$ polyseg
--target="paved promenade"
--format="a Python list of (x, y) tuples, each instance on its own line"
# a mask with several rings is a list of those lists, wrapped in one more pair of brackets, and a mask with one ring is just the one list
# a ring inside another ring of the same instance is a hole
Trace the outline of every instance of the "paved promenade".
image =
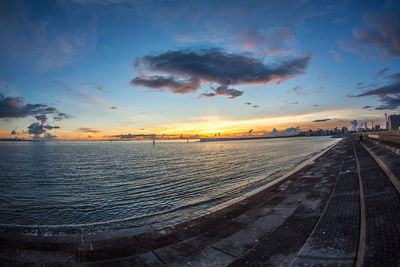
[(207, 215), (172, 226), (131, 236), (109, 238), (105, 240), (61, 240), (15, 236), (5, 232), (0, 232), (0, 258), (6, 265), (35, 264), (61, 264), (97, 266), (188, 266), (332, 266), (400, 266), (400, 168), (400, 156), (384, 147), (367, 140), (361, 143), (350, 135), (313, 162), (279, 183), (235, 204)]

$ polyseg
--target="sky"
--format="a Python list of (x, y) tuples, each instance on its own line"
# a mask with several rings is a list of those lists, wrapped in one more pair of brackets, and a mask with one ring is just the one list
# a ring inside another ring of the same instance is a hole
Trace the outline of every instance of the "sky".
[(39, 140), (100, 140), (104, 139), (193, 138), (213, 136), (265, 135), (275, 128), (279, 131), (298, 126), (302, 130), (351, 126), (351, 121), (366, 122), (369, 128), (373, 123), (385, 128), (384, 115), (399, 113), (400, 103), (400, 1), (286, 1), (177, 1), (77, 0), (41, 1), (3, 0), (0, 4), (0, 117), (0, 138), (21, 138)]

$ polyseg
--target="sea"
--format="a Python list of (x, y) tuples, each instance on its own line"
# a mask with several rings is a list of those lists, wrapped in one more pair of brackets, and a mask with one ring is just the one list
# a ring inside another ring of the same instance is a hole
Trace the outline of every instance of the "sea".
[(212, 207), (241, 196), (266, 184), (284, 175), (335, 142), (335, 138), (325, 137), (294, 137), (288, 138), (215, 142), (191, 142), (156, 141), (154, 146), (151, 141), (96, 141), (14, 142), (0, 142), (0, 226), (31, 227), (39, 227), (55, 229), (78, 229), (88, 231), (98, 231), (141, 228), (147, 225), (164, 223), (182, 218), (189, 218), (191, 214), (200, 213)]

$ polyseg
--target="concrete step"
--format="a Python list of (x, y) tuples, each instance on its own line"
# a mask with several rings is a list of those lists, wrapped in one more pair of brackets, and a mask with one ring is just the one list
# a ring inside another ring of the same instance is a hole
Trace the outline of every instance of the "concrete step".
[(400, 156), (400, 144), (384, 141), (377, 139), (369, 138), (365, 138), (368, 142), (373, 144), (377, 146), (379, 146), (391, 152)]
[(385, 149), (373, 142), (366, 141), (361, 143), (361, 144), (374, 159), (382, 169), (389, 178), (396, 189), (400, 194), (400, 156), (394, 153), (389, 150)]
[(313, 232), (302, 249), (292, 263), (291, 266), (306, 266), (329, 265), (354, 266), (356, 258), (359, 239), (360, 210), (359, 201), (359, 192), (358, 177), (356, 168), (355, 157), (350, 154), (353, 151), (349, 151), (349, 156), (345, 157), (343, 166), (330, 199)]
[(354, 143), (361, 184), (361, 215), (361, 231), (360, 248), (357, 260), (357, 266), (400, 266), (400, 196), (388, 178), (376, 162), (357, 140)]

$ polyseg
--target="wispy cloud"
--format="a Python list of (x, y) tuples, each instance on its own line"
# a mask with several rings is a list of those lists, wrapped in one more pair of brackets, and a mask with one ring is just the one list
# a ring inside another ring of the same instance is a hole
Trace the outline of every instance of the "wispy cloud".
[(377, 96), (382, 104), (374, 109), (381, 110), (392, 110), (396, 109), (400, 107), (400, 75), (395, 74), (390, 76), (391, 78), (390, 82), (385, 85), (376, 87), (372, 89), (366, 91), (362, 93), (351, 97), (357, 97), (355, 98), (370, 96)]
[(262, 32), (258, 29), (254, 29), (241, 33), (239, 36), (242, 47), (247, 50), (253, 50), (261, 54), (271, 56), (280, 56), (295, 55), (300, 53), (292, 49), (287, 48), (288, 44), (294, 39), (293, 34), (290, 28), (282, 26), (277, 26), (270, 28), (265, 28)]
[(388, 68), (384, 68), (382, 69), (378, 71), (377, 71), (374, 77), (375, 80), (379, 79), (381, 77), (387, 73), (390, 69)]
[(320, 94), (324, 91), (325, 87), (326, 86), (320, 86), (318, 87), (314, 90), (311, 92), (314, 94)]
[[(182, 94), (191, 93), (197, 91), (202, 83), (208, 83), (217, 84), (219, 89), (215, 89), (215, 94), (223, 94), (230, 93), (231, 97), (240, 93), (233, 91), (227, 91), (229, 86), (234, 85), (247, 85), (264, 84), (273, 82), (277, 84), (285, 80), (304, 74), (310, 58), (309, 56), (298, 57), (290, 60), (284, 60), (273, 66), (269, 66), (258, 59), (244, 55), (229, 53), (217, 48), (208, 49), (191, 49), (165, 52), (160, 54), (146, 56), (137, 60), (135, 65), (140, 71), (140, 75), (131, 80), (131, 85), (136, 86), (143, 86), (161, 90), (169, 90), (170, 92)], [(165, 76), (153, 76), (145, 75), (142, 73), (163, 73)]]
[(294, 105), (298, 104), (298, 102), (297, 101), (291, 102), (285, 100), (284, 102), (287, 104)]
[(290, 90), (285, 91), (288, 93), (295, 93), (297, 95), (305, 95), (307, 94), (301, 86), (296, 86), (294, 87)]
[(79, 84), (79, 85), (84, 86), (89, 86), (94, 88), (100, 91), (104, 91), (104, 87), (96, 83), (92, 82), (82, 82), (80, 83)]
[(88, 128), (82, 127), (84, 128), (79, 128), (77, 129), (81, 132), (90, 133), (97, 133), (101, 132), (97, 130), (92, 128)]
[(114, 137), (122, 139), (127, 139), (144, 138), (154, 138), (158, 135), (154, 134), (132, 134), (128, 133), (130, 134), (126, 134), (114, 135), (108, 137)]
[(364, 20), (367, 25), (362, 28), (357, 28), (353, 30), (353, 34), (356, 39), (356, 43), (354, 48), (368, 57), (373, 57), (380, 56), (382, 60), (387, 60), (394, 57), (396, 58), (400, 58), (400, 18), (398, 14), (400, 14), (400, 6), (397, 1), (386, 1), (385, 4), (384, 11), (378, 14), (372, 15), (365, 15)]
[(343, 58), (342, 58), (341, 54), (334, 50), (329, 50), (329, 51), (335, 60), (335, 61), (339, 63), (343, 62)]
[(298, 54), (295, 48), (296, 40), (293, 28), (303, 24), (307, 19), (336, 14), (342, 14), (346, 3), (311, 1), (294, 1), (290, 0), (272, 1), (257, 0), (253, 1), (206, 1), (171, 1), (159, 9), (159, 2), (147, 1), (138, 8), (144, 14), (151, 17), (151, 21), (164, 27), (174, 35), (176, 40), (184, 42), (194, 42), (225, 43), (234, 50), (243, 49), (265, 56), (285, 56)]
[(78, 95), (82, 98), (92, 103), (98, 104), (104, 107), (106, 106), (104, 100), (96, 96), (88, 94), (88, 93), (81, 90), (74, 89), (71, 85), (68, 84), (61, 81), (55, 80), (51, 80), (52, 83), (59, 85), (63, 87), (68, 91), (72, 92)]
[(313, 122), (325, 122), (330, 120), (332, 119), (317, 119), (315, 120), (311, 121)]
[(204, 93), (200, 95), (199, 94), (198, 98), (209, 98), (217, 96), (216, 95), (216, 93)]
[[(2, 59), (17, 65), (24, 64), (35, 67), (34, 69), (40, 71), (57, 70), (66, 65), (91, 53), (95, 49), (97, 41), (97, 32), (95, 22), (92, 16), (81, 16), (77, 19), (77, 13), (73, 13), (67, 8), (62, 8), (62, 4), (52, 5), (54, 8), (40, 8), (34, 3), (30, 1), (1, 1), (0, 6), (1, 13), (0, 20), (0, 52)], [(57, 9), (56, 13), (53, 9)]]

